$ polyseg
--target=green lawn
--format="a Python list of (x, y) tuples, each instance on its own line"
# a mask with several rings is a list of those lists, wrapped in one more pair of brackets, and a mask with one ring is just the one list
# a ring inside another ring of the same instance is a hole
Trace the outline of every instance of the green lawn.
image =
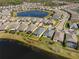
[(79, 0), (59, 0), (62, 1), (72, 2), (76, 2), (79, 3)]
[[(44, 4), (45, 5), (52, 6), (56, 6), (63, 5), (65, 4), (56, 3), (50, 2), (55, 0), (0, 0), (0, 5), (14, 5), (22, 3), (23, 1), (32, 2), (39, 2)], [(63, 1), (74, 2), (79, 2), (79, 0), (65, 0)], [(62, 1), (64, 0), (60, 0)]]
[(14, 5), (22, 3), (22, 0), (0, 0), (0, 4), (1, 6), (6, 5)]

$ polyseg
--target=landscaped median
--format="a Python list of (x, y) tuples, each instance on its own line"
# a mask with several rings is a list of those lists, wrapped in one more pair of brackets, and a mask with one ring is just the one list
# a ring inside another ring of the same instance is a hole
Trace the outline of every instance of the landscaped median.
[[(10, 39), (11, 42), (13, 40), (21, 42), (25, 45), (30, 47), (34, 50), (35, 50), (39, 52), (39, 51), (49, 55), (52, 57), (54, 57), (60, 59), (64, 59), (62, 58), (69, 59), (67, 58), (72, 59), (78, 59), (79, 55), (77, 50), (77, 52), (73, 52), (76, 50), (73, 50), (62, 47), (60, 43), (55, 43), (50, 40), (49, 40), (45, 38), (44, 40), (38, 41), (40, 40), (35, 40), (25, 39), (24, 34), (25, 33), (21, 33), (24, 35), (17, 35), (16, 33), (14, 34), (2, 32), (0, 32), (0, 38), (3, 38)], [(41, 39), (42, 39), (42, 38), (41, 37)]]

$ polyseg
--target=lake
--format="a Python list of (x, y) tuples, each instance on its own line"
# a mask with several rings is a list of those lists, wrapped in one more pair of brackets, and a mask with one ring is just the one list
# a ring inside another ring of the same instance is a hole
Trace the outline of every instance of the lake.
[(11, 40), (13, 41), (9, 40), (11, 41), (9, 41), (5, 39), (3, 40), (4, 39), (0, 39), (0, 59), (64, 59), (66, 58), (53, 54), (55, 55), (49, 56), (48, 55), (41, 52), (38, 52), (34, 51), (29, 47), (22, 45), (22, 43), (18, 44), (20, 43), (16, 41)]
[(30, 11), (19, 12), (18, 11), (17, 16), (24, 17), (38, 17), (42, 18), (48, 15), (48, 12), (46, 12), (38, 10), (32, 10)]

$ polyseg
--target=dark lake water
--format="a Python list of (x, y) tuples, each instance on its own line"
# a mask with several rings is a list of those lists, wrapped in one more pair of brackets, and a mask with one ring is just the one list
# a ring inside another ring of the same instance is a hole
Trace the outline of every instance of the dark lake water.
[(17, 16), (26, 17), (38, 17), (42, 18), (48, 15), (48, 12), (46, 12), (38, 10), (32, 10), (30, 11), (19, 12), (18, 11)]
[(57, 57), (57, 55), (55, 55), (51, 57), (47, 55), (40, 52), (33, 51), (30, 47), (27, 47), (21, 44), (16, 43), (18, 42), (12, 41), (0, 40), (0, 59), (66, 59), (63, 57)]

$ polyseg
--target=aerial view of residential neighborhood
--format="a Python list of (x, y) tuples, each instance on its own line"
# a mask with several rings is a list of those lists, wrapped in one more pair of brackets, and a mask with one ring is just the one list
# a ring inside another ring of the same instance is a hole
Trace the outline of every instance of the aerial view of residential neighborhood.
[(0, 0), (0, 59), (79, 59), (79, 0)]

